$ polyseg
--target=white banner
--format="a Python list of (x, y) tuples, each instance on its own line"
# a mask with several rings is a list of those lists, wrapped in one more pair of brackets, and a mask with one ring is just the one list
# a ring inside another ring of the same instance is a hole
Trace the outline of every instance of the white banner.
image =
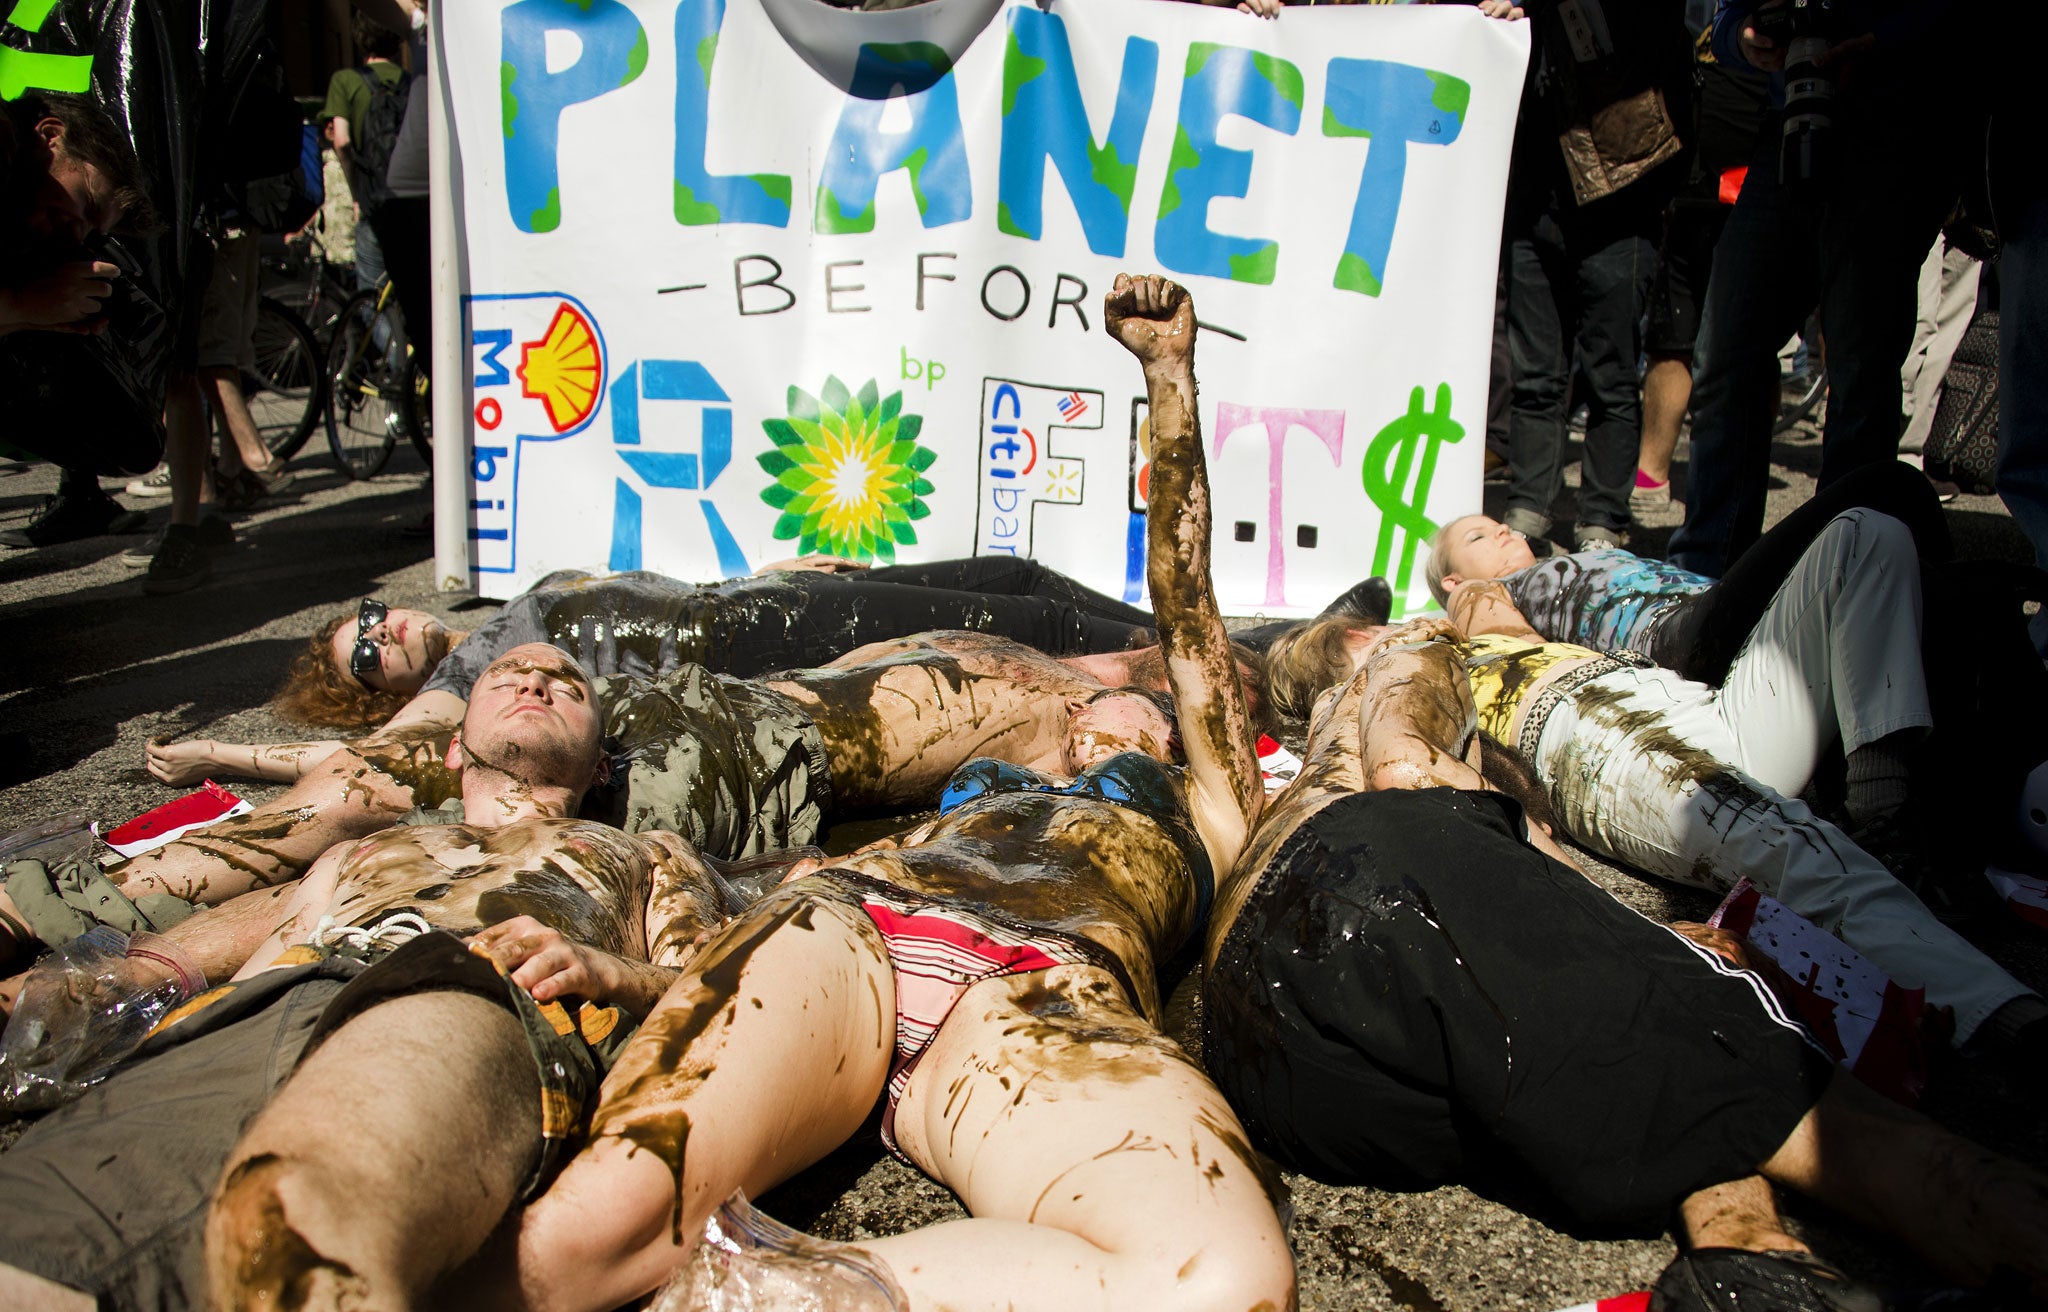
[(1227, 613), (1308, 614), (1366, 574), (1388, 575), (1407, 610), (1429, 604), (1419, 562), (1433, 524), (1478, 509), (1501, 206), (1528, 32), (1461, 7), (1290, 8), (1278, 21), (1162, 0), (942, 0), (880, 15), (837, 10), (811, 0), (469, 0), (434, 8), (454, 130), (465, 358), (460, 397), (470, 471), (470, 569), (480, 593), (505, 598), (562, 566), (640, 568), (706, 581), (810, 551), (892, 562), (1003, 552), (1032, 555), (1111, 594), (1142, 602), (1148, 436), (1140, 370), (1102, 331), (1101, 300), (1119, 270), (1166, 272), (1192, 288), (1202, 324), (1197, 362), (1214, 495), (1216, 588)]

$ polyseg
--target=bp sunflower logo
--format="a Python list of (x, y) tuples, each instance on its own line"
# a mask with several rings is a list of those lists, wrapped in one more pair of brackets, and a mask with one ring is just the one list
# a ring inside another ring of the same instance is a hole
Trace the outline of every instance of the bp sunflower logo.
[(854, 395), (838, 378), (829, 376), (818, 398), (793, 385), (788, 392), (788, 417), (762, 421), (775, 447), (757, 456), (760, 466), (776, 480), (760, 494), (765, 502), (783, 512), (772, 531), (776, 540), (797, 540), (799, 554), (826, 553), (860, 560), (895, 559), (895, 547), (917, 543), (912, 523), (931, 513), (922, 497), (934, 489), (922, 475), (936, 459), (936, 453), (916, 443), (923, 418), (902, 412), (901, 391), (878, 400), (878, 384), (871, 379)]

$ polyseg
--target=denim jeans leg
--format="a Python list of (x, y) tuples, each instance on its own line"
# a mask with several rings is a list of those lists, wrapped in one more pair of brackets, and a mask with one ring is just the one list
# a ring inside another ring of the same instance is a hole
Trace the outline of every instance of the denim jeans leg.
[(1578, 357), (1589, 384), (1589, 418), (1582, 456), (1578, 522), (1625, 532), (1630, 524), (1629, 503), (1640, 445), (1641, 411), (1638, 368), (1641, 314), (1654, 260), (1653, 248), (1640, 235), (1630, 234), (1580, 255), (1576, 272), (1579, 304)]
[(1546, 213), (1534, 218), (1525, 229), (1514, 234), (1509, 250), (1508, 333), (1513, 372), (1509, 440), (1511, 467), (1507, 504), (1510, 509), (1528, 509), (1548, 518), (1562, 484), (1561, 473), (1569, 380), (1571, 315), (1565, 302), (1571, 297), (1570, 275), (1561, 232), (1553, 216)]
[[(1997, 492), (2032, 545), (2036, 563), (2048, 567), (2048, 198), (2035, 199), (2006, 233), (2000, 267), (1999, 449), (1996, 480)], [(2030, 625), (2036, 647), (2048, 658), (2048, 610), (2044, 610)]]
[(1716, 250), (1695, 355), (1691, 443), (1686, 520), (1671, 540), (1668, 559), (1686, 569), (1715, 578), (1761, 534), (1769, 473), (1770, 445), (1778, 398), (1778, 348), (1797, 329), (1813, 303), (1817, 283), (1811, 232), (1783, 197), (1777, 179), (1777, 133), (1771, 131), (1754, 159)]

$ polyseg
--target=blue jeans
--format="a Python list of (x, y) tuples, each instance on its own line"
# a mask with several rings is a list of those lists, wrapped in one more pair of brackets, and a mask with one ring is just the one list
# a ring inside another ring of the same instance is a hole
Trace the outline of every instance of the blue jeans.
[[(2036, 563), (2048, 567), (2048, 198), (2037, 198), (2020, 211), (2017, 222), (2008, 226), (2000, 267), (1999, 447), (1996, 480), (1997, 492), (2033, 546)], [(2035, 645), (2048, 659), (2048, 609), (2029, 624)]]
[(1777, 351), (1818, 302), (1830, 390), (1819, 483), (1823, 488), (1861, 465), (1896, 458), (1901, 428), (1900, 368), (1911, 344), (1916, 315), (1917, 271), (1954, 199), (1944, 172), (1902, 149), (1884, 165), (1852, 157), (1842, 159), (1837, 184), (1823, 196), (1796, 199), (1781, 187), (1778, 175), (1779, 132), (1774, 118), (1767, 126), (1714, 255), (1694, 364), (1692, 447), (1685, 522), (1671, 540), (1668, 558), (1685, 569), (1717, 578), (1762, 532), (1779, 386)]

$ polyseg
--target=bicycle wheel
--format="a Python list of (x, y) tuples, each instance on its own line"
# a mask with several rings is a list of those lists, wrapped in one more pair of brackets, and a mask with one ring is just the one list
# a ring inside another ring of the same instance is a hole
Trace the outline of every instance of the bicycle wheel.
[(280, 460), (293, 456), (303, 447), (323, 414), (325, 394), (323, 369), (315, 340), (302, 319), (281, 303), (267, 296), (260, 298), (253, 340), (255, 360), (253, 369), (243, 372), (243, 388), (248, 406), (264, 445)]
[(325, 411), (330, 450), (337, 465), (352, 479), (368, 479), (382, 470), (395, 447), (402, 423), (399, 407), (402, 364), (394, 368), (392, 358), (396, 350), (393, 324), (377, 307), (377, 293), (366, 290), (350, 300), (338, 319), (328, 349), (326, 374), (328, 393)]
[(433, 466), (431, 394), (429, 373), (416, 348), (407, 358), (401, 388), (404, 428), (414, 447), (430, 470)]
[(1802, 421), (1811, 418), (1817, 425), (1824, 422), (1825, 412), (1824, 405), (1827, 389), (1827, 376), (1824, 370), (1813, 369), (1808, 374), (1787, 379), (1781, 387), (1781, 401), (1780, 410), (1773, 427), (1773, 435), (1787, 432)]

